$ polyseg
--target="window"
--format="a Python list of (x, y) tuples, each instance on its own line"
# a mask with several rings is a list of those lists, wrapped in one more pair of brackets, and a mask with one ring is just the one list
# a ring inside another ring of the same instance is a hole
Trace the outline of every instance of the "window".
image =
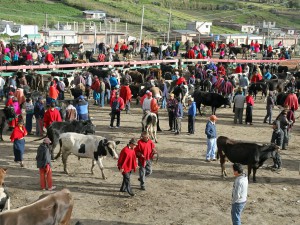
[(244, 38), (241, 38), (237, 41), (240, 43), (244, 43)]
[(209, 28), (209, 25), (206, 25), (206, 28)]

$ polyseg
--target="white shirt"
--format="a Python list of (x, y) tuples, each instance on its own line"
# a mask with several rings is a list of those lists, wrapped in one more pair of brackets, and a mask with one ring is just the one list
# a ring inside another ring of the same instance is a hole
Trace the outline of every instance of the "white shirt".
[(5, 80), (1, 77), (0, 78), (0, 89), (4, 89), (3, 88), (5, 84)]
[(148, 97), (144, 99), (142, 109), (145, 111), (150, 111), (151, 109), (151, 102), (152, 98), (149, 99)]

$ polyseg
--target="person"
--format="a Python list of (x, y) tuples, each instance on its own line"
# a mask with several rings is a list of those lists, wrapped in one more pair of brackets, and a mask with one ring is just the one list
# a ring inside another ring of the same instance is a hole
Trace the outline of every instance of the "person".
[[(162, 131), (160, 127), (159, 119), (159, 115), (158, 112), (160, 108), (158, 104), (159, 100), (161, 96), (157, 95), (153, 98), (152, 99), (150, 103), (150, 110), (151, 112), (156, 114), (157, 118), (157, 131), (160, 132)], [(152, 93), (151, 91), (150, 93)]]
[(152, 161), (154, 153), (156, 153), (156, 148), (154, 143), (149, 138), (149, 134), (145, 131), (141, 133), (141, 138), (137, 143), (135, 150), (136, 155), (138, 159), (139, 173), (139, 178), (141, 189), (141, 190), (145, 190), (145, 177), (150, 176), (152, 173)]
[(50, 149), (49, 144), (50, 146), (51, 142), (49, 138), (46, 138), (42, 141), (44, 142), (40, 144), (37, 150), (36, 160), (37, 162), (37, 168), (39, 168), (40, 180), (40, 186), (43, 191), (46, 190), (46, 185), (48, 188), (48, 190), (51, 191), (55, 189), (56, 187), (52, 185), (52, 178), (51, 159)]
[(267, 119), (269, 120), (269, 124), (271, 125), (272, 119), (272, 110), (274, 109), (275, 101), (274, 103), (273, 93), (271, 92), (269, 92), (269, 94), (267, 98), (266, 108), (267, 112), (267, 113), (265, 117), (263, 122), (266, 123), (267, 123)]
[(132, 191), (130, 183), (130, 178), (132, 171), (136, 171), (137, 166), (135, 150), (134, 150), (137, 144), (137, 140), (135, 138), (131, 138), (128, 145), (121, 150), (118, 161), (117, 165), (118, 169), (122, 172), (123, 177), (123, 181), (120, 190), (120, 192), (128, 192), (129, 196), (133, 196), (135, 195)]
[(116, 77), (116, 74), (114, 73), (112, 73), (110, 78), (109, 81), (112, 88), (113, 88), (117, 85), (119, 85), (119, 83)]
[(237, 163), (233, 163), (233, 173), (235, 177), (236, 177), (233, 185), (232, 196), (232, 206), (231, 213), (232, 221), (233, 225), (241, 225), (241, 215), (244, 208), (246, 204), (247, 199), (248, 187), (248, 180), (246, 174), (243, 173), (243, 169), (241, 164)]
[(151, 103), (153, 98), (152, 97), (152, 92), (150, 91), (146, 93), (148, 94), (146, 95), (147, 97), (143, 100), (142, 107), (144, 113), (147, 111), (151, 111)]
[(289, 139), (288, 134), (288, 128), (291, 123), (291, 122), (288, 121), (287, 116), (287, 110), (283, 110), (278, 116), (276, 119), (277, 120), (278, 120), (280, 124), (280, 128), (281, 128), (284, 134), (283, 141), (282, 150), (287, 150), (287, 148), (286, 148), (288, 144)]
[(56, 101), (59, 95), (59, 92), (57, 88), (55, 87), (57, 86), (56, 83), (52, 82), (51, 83), (49, 89), (48, 96), (49, 94), (49, 97), (53, 100), (51, 101)]
[(1, 75), (0, 77), (0, 101), (3, 101), (4, 93), (4, 87), (6, 82), (5, 81)]
[(216, 124), (217, 118), (215, 115), (211, 115), (206, 125), (205, 132), (205, 133), (207, 137), (207, 147), (206, 158), (206, 162), (216, 161), (215, 153), (217, 148), (216, 143), (217, 134), (216, 129)]
[(245, 122), (247, 126), (248, 122), (250, 125), (253, 125), (252, 120), (252, 111), (253, 113), (254, 100), (250, 92), (249, 91), (248, 95), (247, 95), (245, 100), (246, 104), (246, 117)]
[(78, 102), (75, 107), (77, 111), (77, 119), (80, 120), (85, 121), (89, 119), (88, 105), (88, 101), (85, 100), (83, 95), (80, 95), (78, 98)]
[(34, 106), (31, 99), (27, 97), (25, 105), (26, 111), (26, 122), (25, 126), (27, 131), (29, 135), (30, 135), (34, 134), (30, 131), (32, 131), (32, 123), (34, 112)]
[(100, 92), (99, 94), (100, 86), (100, 81), (98, 77), (96, 76), (94, 76), (93, 83), (92, 82), (91, 88), (93, 91), (94, 105), (95, 105), (99, 104), (100, 106)]
[(181, 122), (183, 115), (183, 106), (180, 100), (181, 99), (177, 99), (178, 103), (176, 106), (175, 111), (175, 115), (174, 113), (175, 119), (175, 124), (174, 128), (175, 132), (175, 135), (179, 135), (181, 131)]
[(99, 80), (100, 82), (99, 91), (98, 91), (100, 95), (99, 103), (100, 107), (104, 107), (104, 104), (105, 100), (104, 102), (105, 96), (105, 85), (104, 81), (102, 77), (100, 77)]
[(59, 110), (55, 108), (55, 102), (51, 102), (50, 107), (45, 113), (44, 116), (44, 127), (47, 128), (54, 122), (60, 122), (62, 121), (61, 116)]
[(180, 44), (181, 44), (179, 40), (176, 40), (175, 44), (175, 48), (176, 56), (177, 56), (179, 52)]
[(10, 137), (11, 141), (12, 143), (13, 141), (14, 160), (15, 162), (19, 162), (21, 167), (24, 167), (23, 161), (23, 157), (25, 149), (25, 139), (24, 139), (27, 134), (27, 131), (24, 125), (24, 123), (22, 119), (18, 119), (18, 123), (16, 127), (14, 129)]
[[(276, 145), (281, 149), (283, 145), (284, 133), (280, 127), (280, 122), (277, 120), (276, 119), (273, 123), (273, 130), (271, 139), (271, 143), (275, 144)], [(281, 170), (281, 157), (277, 150), (275, 153), (275, 155), (273, 158), (273, 163), (272, 170), (277, 170), (277, 171)]]
[(36, 136), (43, 136), (43, 120), (45, 111), (43, 102), (43, 98), (40, 96), (39, 98), (38, 96), (38, 101), (35, 103), (34, 108), (34, 114), (36, 121)]
[(125, 84), (121, 86), (120, 92), (120, 96), (123, 100), (124, 101), (126, 114), (129, 112), (130, 108), (130, 104), (132, 95), (131, 90), (128, 83), (125, 83)]
[(57, 84), (58, 96), (58, 100), (64, 100), (65, 82), (64, 84), (63, 77), (60, 77), (60, 78)]
[(112, 100), (110, 105), (111, 107), (111, 115), (110, 128), (113, 128), (113, 124), (116, 116), (117, 116), (117, 121), (116, 128), (119, 128), (120, 126), (120, 114), (121, 112), (124, 108), (124, 102), (122, 98), (120, 96), (119, 92), (116, 92), (116, 96)]
[(239, 86), (243, 88), (243, 93), (246, 97), (247, 93), (247, 89), (249, 85), (249, 81), (248, 76), (247, 78), (245, 71), (240, 78), (239, 81)]
[(169, 130), (167, 131), (173, 131), (175, 128), (175, 110), (176, 106), (178, 103), (178, 101), (174, 98), (174, 94), (172, 92), (169, 96), (169, 98), (167, 102), (167, 106), (169, 121)]
[(76, 108), (73, 106), (71, 101), (67, 101), (67, 102), (66, 112), (65, 121), (70, 121), (77, 120), (77, 116), (78, 117)]
[(53, 64), (55, 61), (55, 59), (53, 55), (50, 50), (46, 53), (44, 61), (46, 64)]
[(238, 90), (236, 95), (234, 97), (234, 113), (235, 113), (234, 117), (234, 121), (235, 125), (237, 123), (237, 119), (239, 119), (239, 124), (242, 124), (243, 116), (243, 112), (245, 100), (245, 96), (243, 94), (241, 90)]
[(295, 93), (295, 89), (290, 89), (290, 93), (288, 95), (285, 100), (284, 105), (288, 105), (290, 107), (288, 108), (293, 108), (295, 111), (298, 110), (299, 105), (298, 100), (298, 98), (296, 94)]
[(190, 134), (194, 134), (195, 130), (195, 125), (196, 109), (196, 103), (195, 103), (193, 98), (191, 96), (188, 100), (189, 109), (188, 110), (188, 133)]

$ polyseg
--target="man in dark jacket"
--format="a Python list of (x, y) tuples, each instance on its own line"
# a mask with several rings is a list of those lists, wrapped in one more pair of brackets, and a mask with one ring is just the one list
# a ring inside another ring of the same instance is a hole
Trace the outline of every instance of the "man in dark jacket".
[(183, 115), (183, 106), (179, 99), (178, 98), (178, 103), (175, 110), (175, 135), (179, 135), (181, 131), (181, 122)]
[(45, 190), (46, 188), (46, 184), (47, 182), (48, 190), (52, 190), (56, 188), (56, 187), (52, 185), (52, 177), (51, 160), (51, 156), (49, 146), (51, 143), (50, 139), (49, 138), (45, 138), (38, 148), (37, 151), (36, 159), (37, 163), (37, 168), (39, 168), (40, 178), (40, 185), (42, 190)]
[(35, 103), (34, 110), (34, 115), (36, 119), (36, 136), (43, 136), (43, 126), (44, 128), (43, 121), (45, 111), (43, 102), (43, 98), (41, 97), (39, 97), (37, 102)]
[(207, 136), (207, 149), (206, 158), (206, 162), (215, 161), (216, 161), (215, 155), (216, 147), (216, 137), (217, 139), (216, 125), (215, 125), (217, 118), (215, 115), (211, 115), (206, 125), (205, 133)]

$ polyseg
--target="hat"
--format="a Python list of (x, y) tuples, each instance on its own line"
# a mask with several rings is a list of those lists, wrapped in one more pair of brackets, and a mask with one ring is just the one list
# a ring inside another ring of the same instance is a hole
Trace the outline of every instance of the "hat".
[(174, 72), (176, 73), (174, 74), (179, 75), (179, 72), (177, 71)]
[(150, 90), (148, 90), (147, 89), (146, 94), (150, 93)]
[(152, 96), (152, 92), (148, 92), (147, 94), (148, 96)]
[(132, 138), (129, 140), (129, 144), (132, 144), (137, 145), (137, 139), (136, 138)]
[(39, 101), (43, 100), (43, 98), (44, 97), (40, 96), (38, 98)]
[(9, 95), (14, 95), (14, 93), (13, 92), (9, 92)]
[(43, 143), (47, 144), (51, 144), (52, 143), (50, 139), (49, 138), (45, 138), (43, 141)]
[(212, 115), (208, 118), (212, 121), (216, 121), (218, 118), (214, 115)]
[(118, 85), (116, 85), (115, 88), (119, 89), (121, 87)]
[(85, 96), (81, 95), (77, 98), (80, 99), (81, 99), (81, 100), (85, 98), (83, 97)]
[(63, 77), (60, 77), (59, 80), (63, 80)]

